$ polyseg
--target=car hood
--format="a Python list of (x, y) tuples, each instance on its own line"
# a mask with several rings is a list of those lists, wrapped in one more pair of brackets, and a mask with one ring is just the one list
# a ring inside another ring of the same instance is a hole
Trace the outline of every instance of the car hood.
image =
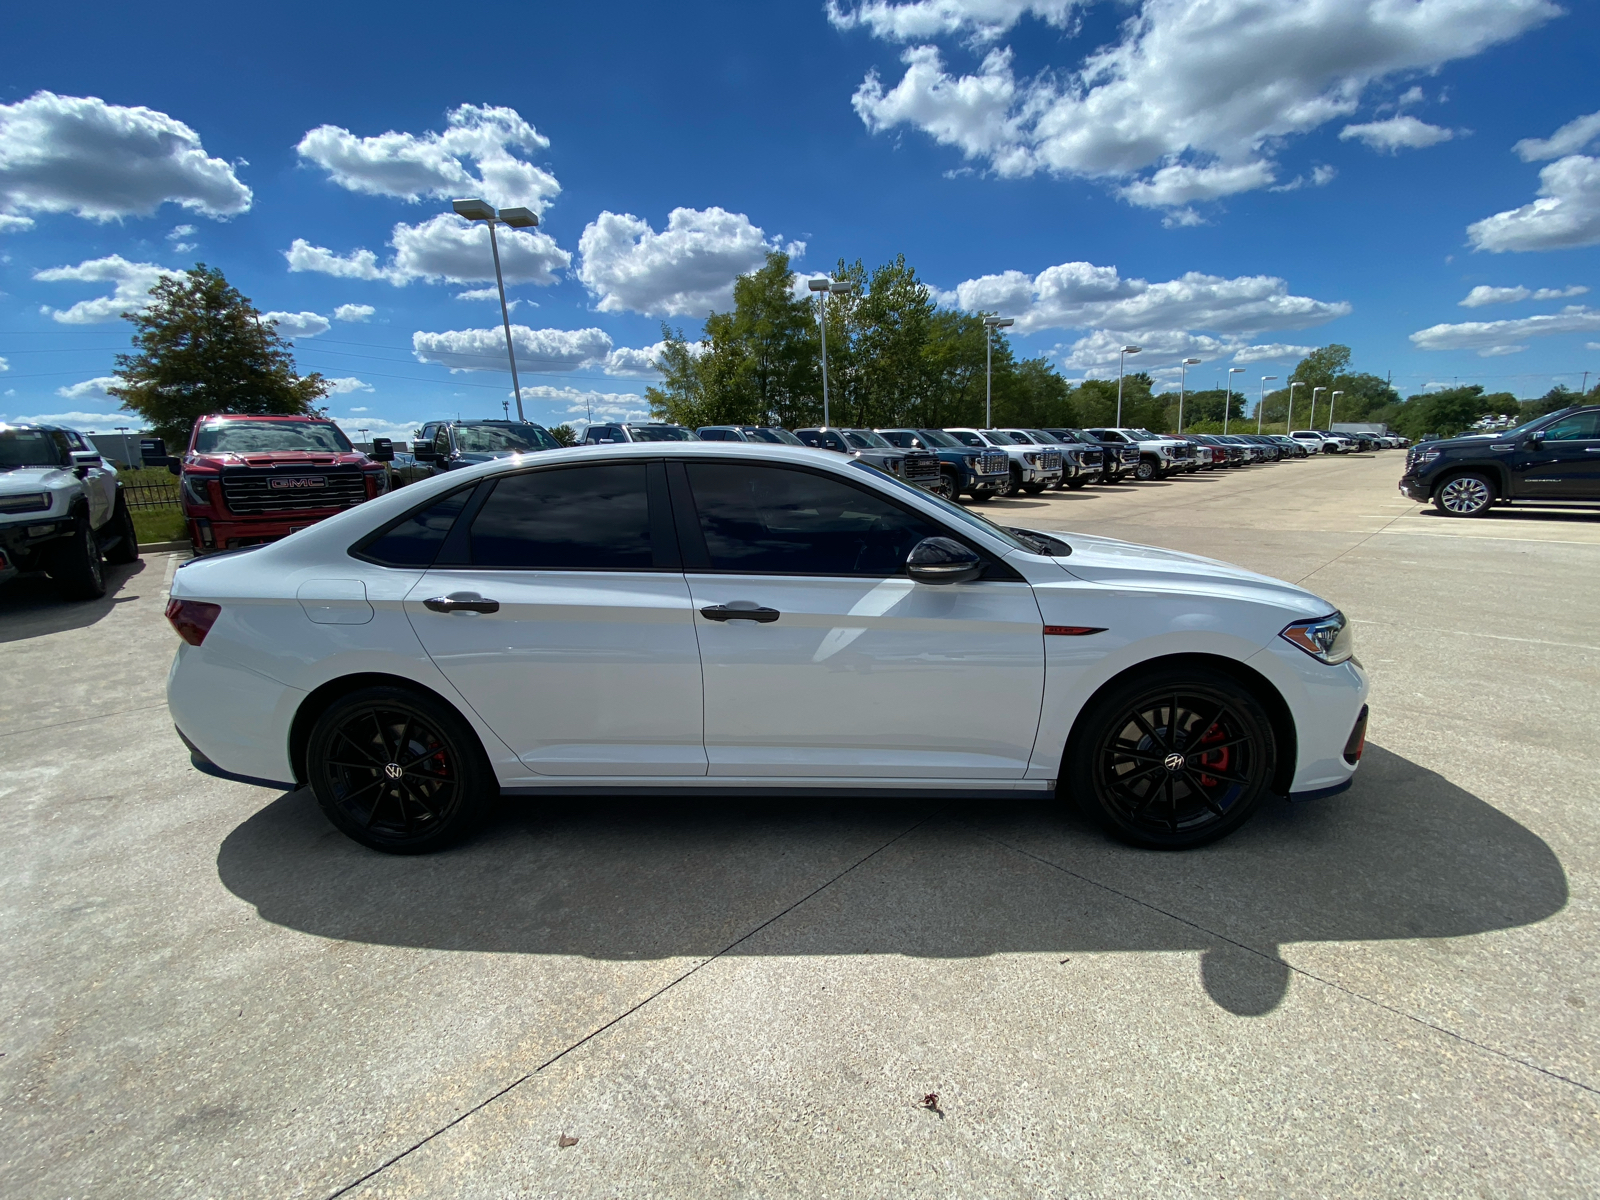
[(503, 450), (490, 452), (461, 452), (456, 455), (455, 461), (463, 463), (476, 464), (514, 457), (519, 454), (532, 453), (537, 451), (525, 451)]
[(259, 469), (287, 467), (363, 466), (369, 463), (367, 456), (359, 452), (343, 453), (295, 451), (277, 451), (253, 453), (197, 453), (191, 456), (191, 462), (220, 469), (245, 467)]
[(53, 467), (24, 467), (0, 472), (0, 494), (10, 495), (74, 485), (78, 482), (76, 476), (69, 470)]
[(1056, 560), (1070, 574), (1085, 581), (1117, 587), (1223, 591), (1234, 594), (1245, 590), (1302, 611), (1308, 616), (1318, 616), (1334, 611), (1335, 606), (1301, 587), (1221, 561), (1170, 550), (1084, 534), (1056, 532), (1053, 536), (1064, 539), (1073, 547), (1071, 556)]

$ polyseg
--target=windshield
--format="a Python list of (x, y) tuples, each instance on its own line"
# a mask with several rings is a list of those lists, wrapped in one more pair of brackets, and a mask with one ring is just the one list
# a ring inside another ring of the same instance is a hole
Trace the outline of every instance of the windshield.
[(880, 482), (884, 481), (926, 502), (935, 504), (945, 516), (998, 538), (1013, 548), (1037, 554), (1038, 550), (1018, 538), (1006, 529), (961, 506), (916, 486), (889, 475), (870, 464), (853, 459), (849, 465), (866, 472), (870, 472)]
[(554, 438), (544, 428), (531, 424), (511, 425), (458, 425), (454, 427), (458, 450), (469, 453), (484, 453), (532, 451), (560, 448)]
[(977, 434), (970, 431), (961, 430), (959, 431), (947, 431), (950, 435), (964, 445), (971, 447), (984, 448), (988, 444)]
[(846, 431), (845, 436), (853, 446), (863, 449), (872, 448), (876, 449), (893, 448), (889, 442), (879, 435), (870, 431)]
[(936, 429), (918, 429), (917, 434), (929, 447), (950, 448), (960, 448), (962, 444), (955, 437)]
[(41, 430), (26, 430), (9, 429), (0, 431), (0, 470), (7, 470), (30, 466), (39, 467), (57, 467), (63, 465), (63, 457), (57, 442), (48, 432)]
[(773, 444), (784, 444), (801, 446), (806, 445), (798, 437), (786, 430), (780, 428), (766, 427), (744, 427), (743, 431), (748, 438)]
[(1036, 430), (1026, 431), (1035, 444), (1048, 445), (1058, 444), (1058, 439), (1046, 431)]
[(685, 428), (673, 425), (644, 425), (642, 426), (630, 426), (629, 430), (635, 442), (682, 441), (698, 440), (695, 435)]
[(1014, 439), (1001, 431), (995, 430), (985, 430), (984, 434), (992, 443), (998, 446), (1008, 446), (1021, 444)]
[(226, 420), (205, 425), (197, 432), (194, 448), (196, 453), (234, 453), (239, 454), (284, 452), (349, 453), (354, 448), (342, 431), (331, 422)]
[(1142, 428), (1136, 428), (1131, 430), (1132, 434), (1138, 438), (1150, 440), (1154, 440), (1161, 436)]

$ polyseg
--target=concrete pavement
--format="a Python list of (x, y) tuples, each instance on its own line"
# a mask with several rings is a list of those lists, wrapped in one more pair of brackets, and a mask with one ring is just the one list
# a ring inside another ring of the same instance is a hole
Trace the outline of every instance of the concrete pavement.
[(95, 605), (62, 606), (30, 582), (0, 593), (0, 1014), (0, 1169), (13, 1196), (697, 1196), (1591, 1195), (1600, 1185), (1600, 1107), (1593, 726), (1600, 515), (1517, 510), (1474, 522), (1439, 519), (1398, 496), (1393, 452), (991, 503), (995, 519), (1170, 545), (1303, 582), (1349, 613), (1374, 684), (1369, 756), (1345, 797), (1269, 809), (1233, 838), (1199, 853), (1155, 856), (1115, 845), (1079, 819), (1036, 804), (594, 801), (512, 806), (477, 841), (441, 856), (400, 860), (368, 853), (329, 829), (306, 794), (278, 795), (196, 774), (170, 730), (161, 692), (174, 641), (160, 614), (173, 556), (150, 556)]

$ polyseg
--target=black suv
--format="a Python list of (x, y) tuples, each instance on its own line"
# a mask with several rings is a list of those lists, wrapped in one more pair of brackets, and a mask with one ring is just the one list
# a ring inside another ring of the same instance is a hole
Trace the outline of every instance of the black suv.
[(1441, 514), (1460, 517), (1481, 515), (1495, 503), (1526, 501), (1600, 500), (1600, 405), (1562, 409), (1509, 430), (1419, 443), (1410, 448), (1398, 489), (1415, 501), (1432, 501)]

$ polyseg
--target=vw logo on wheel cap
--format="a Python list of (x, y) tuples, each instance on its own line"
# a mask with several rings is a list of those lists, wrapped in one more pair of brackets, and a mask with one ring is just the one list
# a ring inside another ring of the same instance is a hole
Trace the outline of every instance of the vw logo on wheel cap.
[(404, 773), (403, 769), (398, 763), (390, 762), (384, 766), (384, 773), (389, 779), (396, 780), (400, 779)]
[(1186, 766), (1186, 760), (1183, 754), (1174, 752), (1168, 754), (1164, 760), (1164, 764), (1167, 770), (1174, 773), (1181, 771)]

